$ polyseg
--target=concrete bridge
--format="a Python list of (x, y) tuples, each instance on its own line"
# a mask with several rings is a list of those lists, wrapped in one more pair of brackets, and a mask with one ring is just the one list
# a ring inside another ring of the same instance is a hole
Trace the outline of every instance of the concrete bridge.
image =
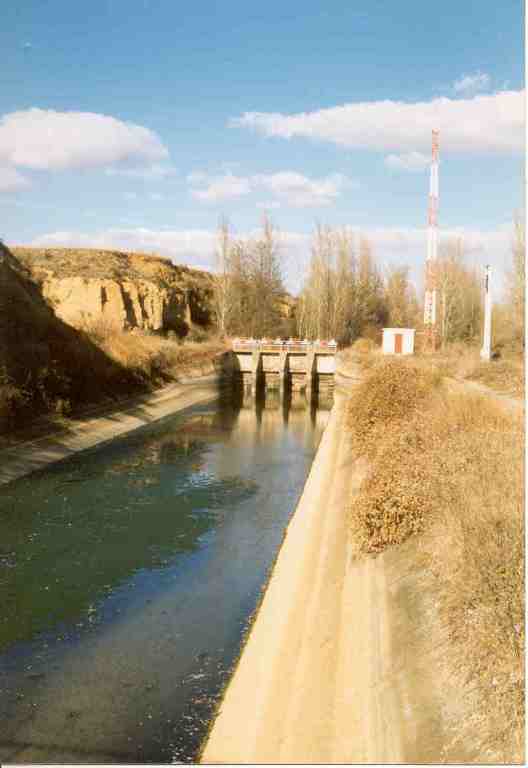
[(232, 345), (236, 371), (242, 381), (245, 393), (255, 395), (260, 385), (269, 390), (278, 390), (281, 395), (287, 390), (295, 392), (304, 392), (309, 401), (313, 391), (331, 391), (334, 385), (335, 361), (337, 346), (336, 341), (314, 341), (300, 340), (234, 339)]

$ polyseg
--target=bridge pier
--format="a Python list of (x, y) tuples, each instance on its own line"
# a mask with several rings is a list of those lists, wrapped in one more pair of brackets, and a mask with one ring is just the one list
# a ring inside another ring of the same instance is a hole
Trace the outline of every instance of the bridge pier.
[(313, 351), (312, 351), (307, 354), (306, 361), (306, 376), (305, 393), (307, 401), (310, 403), (312, 399), (313, 386), (314, 382), (314, 371), (315, 355)]
[(288, 356), (286, 351), (281, 350), (279, 357), (279, 391), (281, 400), (283, 399), (285, 390), (287, 385), (288, 367)]
[(251, 382), (252, 394), (256, 397), (258, 386), (259, 378), (259, 374), (262, 367), (261, 362), (262, 364), (261, 354), (260, 350), (256, 349), (252, 351), (251, 368)]
[(259, 389), (261, 377), (266, 390), (277, 391), (282, 400), (287, 389), (291, 388), (292, 392), (304, 393), (310, 403), (314, 392), (334, 379), (336, 346), (335, 342), (285, 342), (279, 341), (271, 342), (255, 340), (235, 340), (233, 347), (235, 358), (235, 366), (241, 377), (245, 394), (255, 397)]

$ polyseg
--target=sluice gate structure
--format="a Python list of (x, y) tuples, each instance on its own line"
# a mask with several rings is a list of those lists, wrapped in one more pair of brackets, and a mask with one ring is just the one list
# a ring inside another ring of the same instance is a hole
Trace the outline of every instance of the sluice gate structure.
[(232, 344), (234, 359), (235, 374), (242, 386), (245, 395), (254, 396), (260, 391), (276, 390), (282, 398), (285, 392), (303, 393), (310, 402), (313, 393), (330, 394), (334, 388), (335, 360), (337, 345), (335, 341), (303, 341), (297, 340), (235, 339)]

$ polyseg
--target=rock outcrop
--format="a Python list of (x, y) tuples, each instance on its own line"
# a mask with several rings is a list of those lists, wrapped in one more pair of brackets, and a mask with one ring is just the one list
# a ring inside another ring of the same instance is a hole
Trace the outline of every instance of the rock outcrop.
[(174, 331), (183, 337), (194, 325), (205, 327), (210, 326), (213, 289), (212, 276), (205, 272), (174, 264), (167, 260), (154, 255), (89, 249), (13, 247), (11, 251), (28, 270), (59, 318), (76, 328), (84, 328), (101, 321), (118, 329), (140, 329), (150, 331)]
[(58, 412), (80, 405), (126, 394), (146, 387), (146, 382), (115, 360), (111, 359), (83, 333), (57, 317), (43, 297), (39, 288), (29, 272), (13, 254), (0, 242), (0, 433), (10, 429), (39, 413)]

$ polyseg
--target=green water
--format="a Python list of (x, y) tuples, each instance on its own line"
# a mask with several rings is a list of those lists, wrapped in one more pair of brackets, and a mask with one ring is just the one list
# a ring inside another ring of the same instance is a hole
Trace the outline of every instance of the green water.
[(285, 408), (273, 401), (240, 409), (226, 403), (192, 408), (95, 451), (91, 451), (0, 488), (0, 760), (17, 762), (175, 762), (195, 759), (223, 686), (228, 680), (246, 630), (302, 488), (327, 417), (327, 410), (312, 411), (302, 401)]

